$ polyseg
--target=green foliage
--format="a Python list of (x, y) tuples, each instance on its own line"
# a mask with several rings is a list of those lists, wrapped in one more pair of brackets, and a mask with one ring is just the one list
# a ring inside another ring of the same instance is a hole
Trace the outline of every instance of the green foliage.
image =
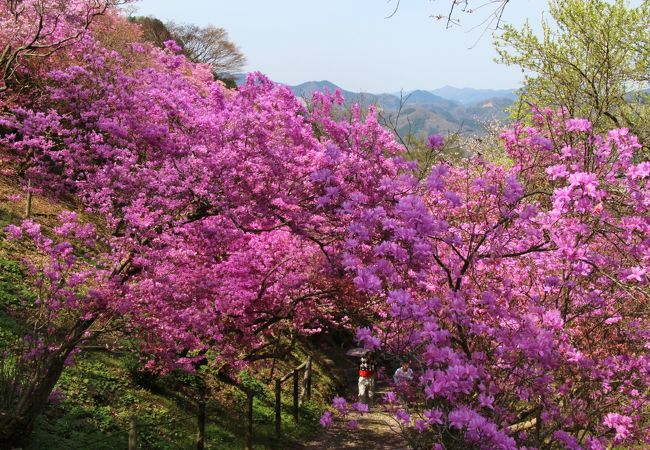
[(22, 302), (33, 298), (33, 293), (23, 284), (24, 276), (22, 269), (18, 263), (14, 261), (6, 259), (0, 256), (0, 349), (5, 349), (16, 343), (24, 333), (24, 326), (14, 316), (15, 309), (20, 306)]
[[(7, 209), (3, 208), (0, 208), (0, 230), (4, 230), (6, 226), (10, 224), (14, 224), (19, 222), (21, 218)], [(4, 231), (0, 231), (0, 238), (4, 239), (4, 235), (5, 235)]]
[(251, 391), (256, 395), (264, 395), (266, 388), (266, 386), (247, 371), (243, 371), (239, 373), (239, 378), (241, 386), (244, 390)]
[(87, 448), (125, 448), (128, 436), (128, 423), (132, 415), (137, 415), (139, 440), (143, 448), (168, 449), (182, 448), (190, 443), (193, 431), (188, 428), (193, 418), (171, 399), (153, 393), (136, 385), (130, 377), (124, 360), (107, 355), (92, 354), (78, 359), (73, 366), (65, 370), (55, 391), (61, 392), (62, 399), (54, 403), (40, 419), (30, 448), (76, 449)]
[(16, 261), (5, 259), (0, 256), (0, 305), (4, 308), (12, 306), (18, 306), (21, 301), (33, 297), (29, 290), (24, 286), (24, 274), (22, 268)]
[[(52, 402), (44, 415), (39, 418), (29, 450), (45, 448), (54, 450), (83, 449), (107, 449), (126, 448), (129, 422), (132, 415), (137, 417), (140, 448), (169, 450), (195, 447), (196, 421), (195, 399), (191, 398), (195, 374), (173, 373), (167, 376), (157, 376), (150, 374), (143, 378), (133, 377), (141, 371), (136, 355), (129, 354), (117, 355), (101, 353), (88, 353), (79, 357), (71, 367), (66, 368), (55, 390), (59, 399)], [(274, 418), (274, 394), (270, 388), (256, 379), (254, 374), (245, 372), (240, 375), (242, 386), (255, 391), (253, 416), (255, 448), (290, 448), (319, 429), (318, 418), (325, 405), (316, 401), (304, 403), (300, 411), (300, 422), (296, 424), (292, 417), (291, 383), (285, 383), (283, 394), (282, 421), (282, 438), (275, 437)], [(243, 449), (246, 430), (246, 395), (240, 388), (220, 385), (220, 400), (209, 400), (207, 406), (206, 449)]]
[(549, 10), (552, 22), (542, 22), (542, 35), (538, 37), (527, 23), (521, 30), (506, 24), (504, 32), (496, 38), (495, 44), (500, 56), (500, 62), (519, 66), (527, 72), (525, 86), (521, 94), (524, 101), (541, 106), (566, 107), (573, 116), (588, 118), (599, 131), (619, 127), (626, 127), (639, 136), (642, 143), (647, 147), (649, 143), (650, 123), (650, 113), (647, 89), (650, 84), (650, 1), (644, 0), (639, 7), (631, 8), (625, 0), (608, 1), (602, 0), (551, 0)]

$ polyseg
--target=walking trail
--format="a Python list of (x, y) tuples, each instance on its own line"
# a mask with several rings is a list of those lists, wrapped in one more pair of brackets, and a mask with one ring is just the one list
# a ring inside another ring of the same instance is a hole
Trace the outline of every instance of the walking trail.
[[(300, 450), (333, 450), (342, 449), (405, 450), (409, 448), (399, 433), (399, 426), (387, 409), (381, 402), (384, 392), (381, 385), (378, 385), (375, 394), (376, 403), (370, 408), (370, 413), (361, 414), (355, 412), (350, 414), (344, 419), (335, 419), (330, 427), (323, 429), (322, 433), (300, 447)], [(353, 375), (348, 392), (356, 392), (356, 379)], [(353, 419), (358, 421), (358, 428), (352, 430), (348, 424)]]
[[(397, 432), (397, 424), (385, 410), (379, 406), (375, 406), (376, 411), (361, 415), (360, 414), (350, 415), (349, 420), (337, 420), (328, 428), (323, 431), (321, 435), (309, 442), (304, 443), (301, 449), (325, 450), (348, 449), (357, 449), (398, 450), (409, 449), (405, 442)], [(356, 419), (360, 426), (356, 429), (350, 429), (347, 422), (351, 419)]]

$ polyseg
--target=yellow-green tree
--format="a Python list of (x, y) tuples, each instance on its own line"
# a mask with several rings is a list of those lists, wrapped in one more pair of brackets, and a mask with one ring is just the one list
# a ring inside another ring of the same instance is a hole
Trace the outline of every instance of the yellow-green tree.
[(626, 127), (638, 135), (646, 150), (650, 144), (650, 110), (648, 90), (650, 83), (650, 1), (644, 0), (636, 7), (632, 7), (625, 0), (551, 0), (549, 4), (550, 20), (542, 20), (541, 36), (536, 35), (528, 23), (520, 30), (506, 24), (503, 33), (497, 35), (495, 44), (500, 56), (500, 62), (519, 66), (527, 73), (521, 99), (540, 106), (566, 107), (573, 116), (588, 118), (599, 131), (615, 127)]

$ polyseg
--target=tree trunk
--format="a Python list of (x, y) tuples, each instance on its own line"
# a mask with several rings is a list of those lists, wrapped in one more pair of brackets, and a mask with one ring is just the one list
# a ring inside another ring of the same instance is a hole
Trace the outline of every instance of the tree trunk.
[(65, 357), (56, 355), (50, 359), (47, 369), (41, 376), (36, 377), (32, 383), (28, 386), (27, 391), (22, 393), (15, 411), (6, 416), (0, 425), (0, 448), (5, 449), (20, 448), (25, 447), (28, 440), (34, 428), (35, 422), (40, 413), (42, 412), (47, 404), (49, 396), (59, 379), (64, 367), (64, 362), (69, 352), (66, 352)]
[(137, 440), (137, 419), (135, 415), (130, 418), (128, 433), (128, 450), (137, 450), (137, 445), (138, 447)]
[(35, 374), (29, 373), (24, 374), (25, 377), (32, 377), (30, 382), (23, 387), (17, 404), (14, 410), (8, 411), (0, 411), (0, 450), (25, 447), (33, 431), (36, 420), (43, 411), (47, 405), (49, 396), (60, 377), (65, 366), (66, 359), (79, 342), (84, 332), (90, 327), (94, 320), (79, 320), (68, 335), (67, 339), (61, 344), (60, 350), (48, 356), (43, 359), (42, 369)]
[(252, 390), (247, 390), (247, 421), (246, 444), (246, 450), (253, 450), (253, 412), (254, 394)]

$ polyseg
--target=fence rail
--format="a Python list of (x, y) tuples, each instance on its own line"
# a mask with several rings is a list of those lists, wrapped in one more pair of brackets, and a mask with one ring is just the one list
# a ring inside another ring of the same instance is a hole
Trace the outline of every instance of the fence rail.
[[(307, 400), (311, 399), (312, 381), (312, 358), (310, 355), (306, 361), (297, 366), (285, 375), (275, 379), (275, 431), (277, 436), (281, 436), (282, 384), (291, 379), (293, 380), (293, 400), (292, 411), (294, 421), (299, 422), (299, 407)], [(252, 450), (254, 430), (253, 427), (253, 412), (254, 392), (249, 389), (246, 392), (246, 450)], [(129, 423), (128, 434), (128, 450), (136, 450), (138, 446), (138, 431), (137, 416), (132, 416)], [(302, 393), (300, 387), (300, 372), (303, 371), (302, 384)]]
[[(312, 372), (312, 359), (310, 355), (306, 361), (299, 365), (282, 377), (275, 378), (275, 429), (276, 435), (281, 436), (281, 417), (282, 395), (282, 383), (292, 378), (293, 380), (293, 418), (297, 423), (299, 419), (299, 406), (311, 398)], [(300, 370), (304, 370), (302, 388), (302, 395), (300, 394), (299, 381)]]

